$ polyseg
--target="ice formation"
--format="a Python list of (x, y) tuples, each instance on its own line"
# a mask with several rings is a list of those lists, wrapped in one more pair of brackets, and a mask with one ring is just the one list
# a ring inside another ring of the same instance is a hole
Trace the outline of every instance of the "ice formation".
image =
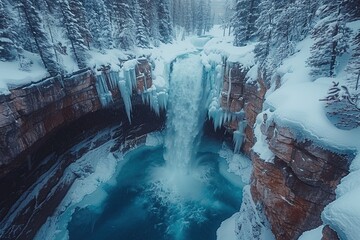
[(96, 77), (96, 87), (99, 97), (101, 103), (103, 107), (107, 107), (113, 101), (112, 96), (112, 94), (109, 89), (106, 80), (106, 76), (105, 78), (104, 74), (98, 74)]

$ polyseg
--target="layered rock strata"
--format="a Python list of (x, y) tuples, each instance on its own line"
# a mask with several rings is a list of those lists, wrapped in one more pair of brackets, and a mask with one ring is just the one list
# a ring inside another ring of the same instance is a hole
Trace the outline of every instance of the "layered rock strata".
[[(108, 106), (102, 106), (96, 84), (97, 80), (93, 71), (86, 69), (67, 76), (59, 76), (42, 80), (38, 82), (11, 88), (9, 94), (0, 95), (0, 211), (0, 219), (4, 220), (13, 204), (44, 174), (56, 166), (57, 169), (52, 177), (49, 177), (40, 197), (36, 199), (36, 205), (42, 204), (41, 210), (35, 210), (35, 205), (31, 201), (28, 211), (29, 216), (22, 214), (15, 220), (20, 226), (22, 221), (24, 226), (31, 226), (35, 229), (40, 226), (35, 224), (43, 216), (49, 216), (43, 212), (49, 213), (56, 207), (68, 190), (76, 176), (68, 177), (69, 181), (62, 185), (58, 182), (67, 166), (77, 158), (64, 158), (59, 162), (45, 157), (54, 153), (58, 156), (83, 138), (89, 133), (101, 128), (114, 121), (128, 123), (119, 89), (111, 79), (105, 78), (105, 83), (112, 95), (112, 104)], [(156, 116), (147, 108), (143, 109), (140, 95), (134, 94), (132, 98), (133, 104), (137, 106), (133, 113), (133, 125), (138, 127), (130, 132), (125, 131), (130, 138), (135, 132), (147, 133), (150, 128), (144, 127), (145, 120), (157, 129), (165, 120)], [(140, 93), (152, 85), (151, 70), (149, 63), (143, 58), (136, 67), (137, 87), (133, 93)], [(10, 233), (22, 237), (24, 227)], [(122, 145), (126, 138), (125, 136), (114, 148), (114, 150)], [(103, 74), (110, 78), (109, 69), (105, 69)], [(0, 232), (7, 232), (7, 236), (14, 236), (9, 235), (9, 230), (0, 228)], [(141, 119), (141, 124), (137, 125), (137, 119)], [(131, 148), (132, 144), (128, 143), (126, 148)], [(136, 108), (140, 108), (140, 116)], [(112, 108), (109, 112), (106, 108)], [(50, 192), (55, 193), (50, 196)]]
[[(261, 130), (266, 139), (269, 148), (275, 156), (274, 163), (266, 162), (251, 150), (256, 141), (254, 130), (257, 116), (263, 111), (263, 105), (267, 88), (260, 75), (254, 82), (247, 81), (246, 75), (241, 66), (235, 64), (233, 68), (227, 69), (224, 79), (223, 90), (221, 101), (221, 105), (223, 109), (238, 111), (243, 109), (245, 113), (246, 126), (244, 132), (245, 138), (241, 150), (252, 159), (254, 166), (251, 184), (251, 192), (254, 202), (262, 208), (270, 224), (276, 239), (296, 239), (305, 231), (315, 228), (322, 224), (320, 216), (325, 206), (335, 199), (335, 190), (342, 177), (347, 176), (351, 156), (332, 152), (319, 146), (308, 140), (299, 142), (290, 128), (279, 126), (273, 122), (267, 124), (265, 115)], [(336, 233), (328, 228), (324, 228), (324, 239), (335, 239)], [(231, 108), (231, 104), (234, 100), (241, 99), (240, 108)], [(235, 83), (243, 84), (231, 89), (229, 81), (233, 78)], [(228, 123), (226, 127), (236, 129), (238, 124)]]

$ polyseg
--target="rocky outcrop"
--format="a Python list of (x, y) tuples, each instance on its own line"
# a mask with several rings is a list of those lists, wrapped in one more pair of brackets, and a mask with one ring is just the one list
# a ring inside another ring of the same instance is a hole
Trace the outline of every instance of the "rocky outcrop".
[(226, 62), (224, 78), (223, 84), (223, 88), (221, 94), (220, 104), (223, 110), (233, 112), (233, 113), (238, 112), (243, 108), (244, 103), (243, 94), (244, 96), (244, 91), (245, 77), (248, 70), (243, 68), (243, 66), (237, 63)]
[(316, 145), (309, 140), (298, 142), (295, 136), (289, 128), (279, 126), (274, 123), (269, 124), (267, 128), (263, 122), (262, 132), (267, 138), (268, 144), (270, 149), (275, 155), (274, 163), (269, 163), (265, 162), (256, 154), (252, 152), (251, 156), (254, 166), (251, 185), (251, 191), (255, 202), (261, 204), (266, 215), (271, 225), (273, 232), (277, 239), (296, 239), (305, 231), (321, 225), (321, 220), (320, 215), (326, 205), (335, 199), (335, 189), (342, 177), (348, 174), (349, 160), (347, 156), (331, 152)]
[(139, 58), (138, 63), (135, 69), (137, 78), (137, 93), (140, 94), (147, 90), (148, 89), (152, 86), (151, 67), (147, 59), (140, 59)]
[[(47, 80), (10, 90), (10, 94), (1, 96), (0, 105), (0, 167), (11, 164), (14, 160), (25, 156), (28, 149), (51, 132), (56, 128), (66, 123), (73, 121), (86, 114), (92, 112), (99, 110), (101, 107), (95, 86), (95, 79), (91, 71), (88, 70), (66, 78), (56, 77)], [(0, 174), (7, 173), (3, 169)]]
[(267, 89), (265, 84), (262, 78), (258, 77), (258, 80), (254, 82), (248, 82), (245, 84), (244, 97), (245, 101), (244, 108), (246, 122), (246, 126), (244, 130), (245, 132), (245, 137), (244, 142), (242, 146), (242, 150), (246, 155), (250, 156), (251, 152), (251, 149), (255, 143), (256, 140), (254, 134), (254, 127), (256, 120), (257, 115), (262, 112), (263, 107), (263, 103), (265, 100), (265, 96)]
[[(224, 84), (221, 101), (222, 108), (229, 111), (243, 109), (245, 113), (246, 126), (244, 130), (245, 139), (242, 145), (242, 152), (251, 157), (254, 165), (251, 186), (251, 193), (255, 203), (261, 206), (270, 224), (276, 239), (297, 239), (303, 232), (314, 228), (322, 224), (320, 216), (325, 206), (335, 199), (335, 189), (342, 177), (348, 174), (349, 161), (348, 156), (331, 152), (318, 146), (309, 140), (298, 142), (296, 137), (289, 128), (279, 126), (274, 123), (266, 123), (266, 116), (264, 116), (264, 122), (261, 128), (262, 134), (266, 137), (269, 148), (275, 155), (274, 163), (265, 162), (251, 150), (256, 141), (254, 130), (257, 116), (263, 111), (263, 105), (267, 88), (263, 79), (259, 75), (256, 81), (247, 81), (246, 75), (239, 66), (234, 65), (234, 69), (228, 68), (224, 78)], [(336, 239), (334, 233), (331, 229), (324, 229), (324, 239)], [(230, 87), (229, 79), (234, 78), (234, 83), (243, 83), (242, 87), (235, 85), (234, 89)], [(238, 127), (237, 123), (227, 123), (226, 127), (235, 131)], [(238, 108), (231, 107), (234, 100), (240, 99), (239, 104), (235, 104)]]
[[(46, 160), (46, 155), (52, 152), (61, 153), (79, 140), (76, 136), (85, 136), (87, 132), (91, 132), (104, 126), (115, 119), (127, 123), (120, 91), (118, 87), (111, 78), (110, 69), (103, 66), (102, 74), (106, 77), (102, 83), (111, 93), (111, 104), (106, 106), (101, 105), (101, 92), (97, 88), (99, 84), (94, 72), (88, 69), (80, 71), (68, 76), (57, 76), (26, 85), (11, 88), (9, 94), (0, 95), (0, 194), (7, 197), (0, 198), (0, 219), (4, 218), (11, 207), (27, 189), (57, 162)], [(141, 81), (146, 82), (148, 88), (152, 83), (149, 63), (144, 59), (138, 63), (137, 77), (139, 81), (138, 86), (142, 86)], [(136, 116), (137, 110), (133, 114), (134, 118), (148, 119), (150, 123), (156, 126), (163, 122), (153, 115), (148, 118), (144, 114), (150, 110), (142, 110), (142, 116)], [(61, 162), (60, 172), (53, 178), (49, 178), (48, 187), (55, 185), (66, 167), (72, 160)], [(67, 191), (68, 186), (71, 182), (55, 191), (55, 195), (45, 199), (57, 199), (61, 201), (62, 197)], [(142, 104), (141, 96), (133, 94), (133, 105)], [(158, 119), (152, 122), (153, 117)], [(105, 109), (112, 108), (110, 112)], [(44, 188), (44, 193), (48, 191)]]
[(340, 240), (336, 232), (327, 225), (327, 226), (324, 227), (322, 231), (322, 235), (323, 235), (321, 240)]

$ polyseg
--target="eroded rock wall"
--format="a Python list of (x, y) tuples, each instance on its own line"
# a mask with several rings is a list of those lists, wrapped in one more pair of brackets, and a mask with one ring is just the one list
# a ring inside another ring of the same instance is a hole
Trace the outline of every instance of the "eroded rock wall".
[[(13, 89), (10, 90), (10, 94), (1, 96), (0, 101), (0, 166), (12, 164), (15, 159), (20, 158), (21, 153), (25, 158), (26, 151), (41, 139), (58, 127), (66, 123), (73, 121), (86, 114), (101, 109), (101, 105), (96, 91), (95, 82), (92, 72), (89, 70), (82, 73), (63, 79), (60, 76), (26, 86)], [(2, 170), (0, 176), (7, 172)]]
[[(261, 130), (269, 148), (275, 156), (274, 163), (266, 162), (253, 152), (252, 148), (257, 140), (254, 133), (254, 129), (257, 117), (262, 112), (267, 89), (265, 84), (260, 75), (256, 81), (248, 81), (243, 73), (234, 71), (229, 74), (239, 82), (245, 83), (240, 96), (243, 100), (243, 108), (247, 124), (244, 131), (245, 137), (242, 147), (244, 153), (251, 157), (254, 165), (251, 183), (251, 192), (254, 202), (262, 208), (270, 224), (276, 239), (285, 240), (297, 239), (303, 232), (322, 225), (320, 216), (325, 206), (335, 199), (335, 190), (342, 177), (347, 175), (350, 162), (349, 156), (333, 152), (316, 145), (311, 140), (298, 141), (291, 128), (283, 127), (273, 123), (266, 123), (265, 115)], [(224, 88), (228, 89), (228, 78), (224, 78)], [(325, 231), (327, 237), (335, 234), (330, 231)], [(230, 97), (234, 96), (239, 97), (235, 93), (231, 93)], [(224, 103), (227, 96), (222, 97)], [(235, 87), (232, 91), (236, 91)]]

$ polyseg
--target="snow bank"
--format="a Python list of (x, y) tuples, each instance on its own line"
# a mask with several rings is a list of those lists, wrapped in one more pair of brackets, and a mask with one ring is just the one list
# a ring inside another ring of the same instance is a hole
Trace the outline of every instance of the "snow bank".
[(222, 146), (222, 148), (219, 152), (219, 156), (225, 159), (226, 159), (227, 165), (228, 166), (227, 171), (241, 177), (242, 185), (241, 187), (246, 184), (250, 184), (250, 178), (252, 171), (252, 164), (251, 160), (247, 157), (241, 154), (235, 154), (225, 143)]
[(322, 216), (323, 223), (328, 225), (335, 230), (341, 239), (354, 240), (359, 239), (360, 229), (359, 230), (360, 222), (360, 207), (359, 203), (360, 201), (360, 187), (356, 187), (355, 189), (350, 189), (352, 190), (338, 198), (333, 202), (328, 205), (323, 211)]
[(240, 211), (237, 215), (235, 219), (236, 223), (236, 234), (238, 240), (246, 240), (250, 239), (259, 240), (276, 240), (270, 229), (270, 226), (265, 217), (262, 213), (260, 209), (256, 206), (252, 198), (249, 184), (243, 188), (243, 200)]
[(236, 234), (235, 230), (236, 226), (236, 218), (238, 217), (238, 213), (235, 213), (234, 215), (222, 222), (220, 226), (217, 230), (216, 232), (217, 238), (217, 240), (238, 240)]
[(164, 141), (164, 133), (162, 132), (151, 132), (153, 133), (149, 133), (146, 138), (146, 142), (145, 145), (148, 146), (154, 147), (158, 146), (163, 145)]
[(0, 94), (9, 94), (9, 88), (23, 85), (29, 83), (33, 82), (37, 82), (44, 78), (49, 76), (49, 75), (43, 66), (40, 58), (37, 54), (33, 54), (28, 52), (23, 52), (27, 59), (27, 61), (31, 61), (32, 65), (30, 63), (26, 70), (20, 70), (20, 61), (6, 62), (0, 61), (0, 67), (1, 71), (0, 80)]
[[(270, 150), (266, 139), (268, 137), (264, 135), (263, 135), (261, 131), (261, 126), (263, 122), (263, 114), (259, 114), (256, 119), (255, 128), (254, 127), (254, 132), (256, 139), (256, 141), (252, 149), (253, 151), (259, 155), (260, 159), (264, 160), (266, 162), (273, 162), (275, 156), (273, 152)], [(268, 110), (264, 112), (269, 116), (273, 114)]]
[(232, 45), (233, 41), (232, 38), (214, 38), (210, 40), (209, 40), (205, 46), (204, 47), (204, 53), (208, 55), (211, 53), (215, 53), (218, 54), (227, 58), (229, 62), (238, 62), (244, 66), (245, 68), (249, 68), (255, 65), (255, 57), (254, 50), (256, 43), (254, 43), (247, 45), (243, 47), (236, 47)]
[(322, 225), (317, 228), (309, 231), (304, 232), (299, 238), (298, 240), (321, 240), (322, 238), (322, 230), (324, 226)]
[[(114, 144), (113, 139), (99, 147), (91, 150), (85, 154), (79, 159), (68, 167), (64, 172), (63, 179), (72, 174), (79, 176), (75, 181), (53, 215), (47, 219), (46, 223), (40, 229), (34, 239), (68, 239), (67, 225), (71, 216), (77, 207), (81, 206), (82, 208), (88, 205), (97, 206), (100, 208), (102, 202), (106, 199), (107, 195), (106, 191), (101, 187), (106, 182), (110, 182), (111, 178), (116, 175), (117, 168), (122, 166), (117, 164), (122, 158), (122, 156), (116, 158), (109, 150)], [(73, 147), (73, 151), (83, 148), (88, 143), (85, 141)], [(105, 132), (99, 134), (91, 140), (93, 142), (102, 137)], [(91, 193), (93, 198), (86, 199)]]

